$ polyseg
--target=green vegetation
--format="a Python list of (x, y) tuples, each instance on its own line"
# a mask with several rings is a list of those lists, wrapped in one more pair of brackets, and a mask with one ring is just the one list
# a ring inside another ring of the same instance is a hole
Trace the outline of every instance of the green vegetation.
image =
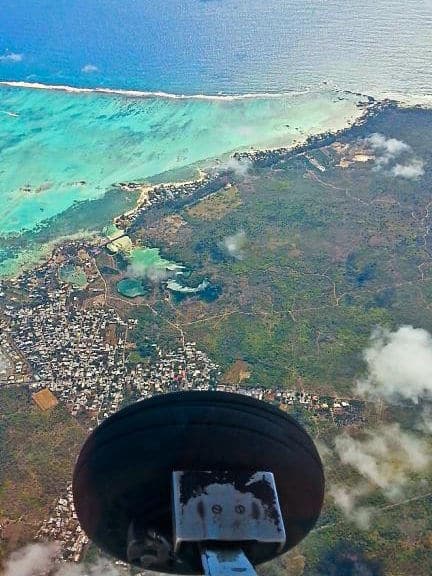
[(189, 217), (206, 220), (219, 220), (224, 217), (227, 213), (241, 205), (241, 200), (240, 195), (236, 186), (231, 186), (226, 189), (223, 189), (199, 201), (186, 210)]
[[(339, 168), (340, 154), (334, 146), (327, 146), (302, 156), (280, 160), (271, 167), (257, 168), (245, 180), (236, 182), (234, 203), (230, 188), (179, 212), (183, 224), (170, 238), (169, 247), (164, 242), (167, 218), (166, 210), (153, 225), (139, 230), (140, 240), (160, 247), (171, 260), (183, 262), (192, 272), (191, 283), (204, 276), (221, 289), (212, 303), (195, 298), (173, 299), (159, 310), (163, 317), (182, 329), (186, 337), (199, 342), (225, 370), (237, 357), (246, 360), (251, 366), (251, 384), (292, 386), (300, 381), (314, 388), (346, 393), (362, 368), (362, 352), (375, 325), (392, 327), (406, 323), (432, 330), (432, 312), (428, 305), (432, 294), (431, 260), (424, 235), (428, 224), (424, 219), (430, 198), (428, 179), (414, 180), (391, 177), (383, 170), (374, 170), (373, 163), (354, 162), (345, 168)], [(367, 125), (342, 138), (348, 145), (357, 144), (357, 137), (380, 131), (408, 142), (426, 160), (430, 155), (431, 113), (422, 110), (402, 111), (390, 108), (369, 121)], [(223, 241), (240, 231), (244, 232), (246, 240), (241, 259), (233, 258)], [(314, 157), (327, 171), (321, 172), (309, 161)], [(418, 129), (423, 139), (420, 148), (416, 147)], [(216, 206), (217, 217), (213, 218), (212, 211)]]
[(52, 410), (43, 413), (34, 405), (27, 388), (0, 389), (0, 523), (7, 525), (0, 548), (0, 557), (9, 550), (17, 548), (21, 542), (25, 542), (34, 536), (39, 526), (46, 517), (55, 499), (61, 495), (71, 478), (74, 461), (86, 433), (72, 418), (64, 407), (58, 406)]
[[(432, 331), (432, 248), (430, 198), (432, 155), (432, 112), (424, 110), (400, 110), (390, 107), (339, 139), (350, 148), (363, 145), (361, 139), (375, 132), (407, 142), (425, 163), (426, 173), (419, 181), (395, 177), (375, 168), (374, 162), (352, 162), (340, 168), (341, 152), (332, 144), (304, 155), (280, 160), (270, 166), (256, 167), (245, 180), (236, 182), (236, 200), (219, 195), (216, 200), (175, 209), (182, 224), (173, 231), (167, 210), (154, 214), (155, 221), (136, 232), (141, 242), (162, 248), (166, 258), (184, 263), (191, 272), (190, 283), (205, 276), (222, 290), (212, 303), (195, 298), (169, 299), (161, 286), (158, 290), (155, 315), (146, 307), (135, 312), (140, 321), (135, 336), (139, 347), (148, 336), (171, 343), (181, 335), (198, 343), (226, 372), (239, 358), (247, 363), (250, 378), (242, 385), (297, 386), (323, 394), (352, 395), (353, 382), (364, 370), (362, 352), (377, 324), (392, 329), (406, 323)], [(363, 503), (376, 509), (370, 529), (361, 531), (337, 509), (328, 494), (323, 513), (316, 530), (292, 553), (259, 569), (261, 576), (299, 575), (310, 576), (363, 573), (373, 575), (432, 574), (432, 500), (426, 484), (413, 480), (396, 506), (391, 508), (379, 490), (368, 495)], [(334, 423), (314, 418), (308, 411), (295, 406), (293, 415), (317, 438), (331, 446), (338, 431)], [(361, 478), (331, 456), (326, 463), (326, 486), (356, 486)], [(399, 421), (404, 428), (412, 430), (419, 414), (413, 409), (399, 407), (384, 412), (384, 418)], [(228, 251), (226, 239), (242, 231), (247, 241), (240, 254)], [(372, 405), (368, 419), (370, 427), (383, 417)], [(315, 159), (327, 169), (321, 172), (310, 159)], [(427, 495), (418, 501), (409, 498)]]

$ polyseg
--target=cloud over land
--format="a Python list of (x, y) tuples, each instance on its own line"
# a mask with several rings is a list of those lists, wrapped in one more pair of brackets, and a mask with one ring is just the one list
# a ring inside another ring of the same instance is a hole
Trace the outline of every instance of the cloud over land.
[(387, 175), (397, 177), (413, 180), (417, 179), (424, 175), (424, 162), (420, 158), (416, 157), (411, 146), (404, 142), (395, 138), (389, 138), (379, 133), (375, 133), (365, 139), (365, 143), (376, 153), (375, 165), (377, 170), (383, 170)]
[(372, 333), (369, 346), (365, 349), (363, 356), (367, 366), (367, 375), (357, 383), (357, 392), (367, 398), (379, 398), (391, 402), (396, 402), (402, 399), (418, 403), (421, 398), (432, 396), (432, 336), (425, 330), (408, 326), (403, 326), (393, 332), (383, 328), (378, 328)]
[(49, 543), (38, 543), (30, 544), (12, 553), (4, 562), (2, 576), (40, 576), (48, 573), (52, 576), (120, 576), (120, 572), (110, 561), (104, 560), (100, 560), (94, 564), (88, 567), (77, 564), (72, 564), (59, 561), (61, 551), (59, 543), (55, 542)]
[(238, 260), (243, 260), (245, 256), (245, 249), (247, 241), (246, 233), (242, 230), (233, 235), (227, 236), (224, 238), (221, 244), (223, 249), (232, 257)]
[[(407, 489), (414, 477), (420, 474), (428, 474), (432, 463), (432, 449), (428, 436), (432, 431), (432, 407), (426, 407), (412, 431), (404, 430), (399, 423), (382, 424), (372, 430), (367, 430), (354, 436), (345, 432), (336, 437), (334, 453), (339, 463), (356, 471), (359, 477), (355, 486), (333, 485), (329, 491), (336, 505), (351, 522), (366, 530), (370, 525), (376, 509), (366, 503), (367, 497), (377, 490), (387, 499), (392, 502), (406, 498)], [(366, 366), (366, 375), (356, 384), (356, 392), (365, 399), (378, 400), (399, 404), (405, 401), (417, 404), (432, 397), (432, 336), (426, 330), (409, 326), (402, 326), (394, 331), (383, 328), (376, 328), (371, 336), (369, 344), (363, 353)], [(329, 457), (328, 452), (324, 450), (325, 458)]]

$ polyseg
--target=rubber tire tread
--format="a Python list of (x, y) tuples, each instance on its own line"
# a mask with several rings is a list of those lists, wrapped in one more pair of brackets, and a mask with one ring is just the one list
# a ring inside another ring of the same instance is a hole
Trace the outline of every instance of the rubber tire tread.
[[(271, 464), (276, 480), (287, 533), (286, 550), (298, 543), (316, 522), (323, 501), (324, 479), (321, 461), (311, 438), (295, 420), (274, 406), (243, 395), (217, 392), (179, 392), (154, 397), (129, 406), (106, 420), (90, 435), (79, 456), (74, 475), (74, 496), (78, 516), (85, 530), (99, 545), (120, 558), (125, 559), (125, 527), (116, 532), (113, 523), (116, 517), (119, 522), (121, 507), (129, 507), (123, 522), (134, 507), (127, 503), (128, 484), (142, 480), (142, 488), (152, 494), (146, 501), (142, 499), (134, 486), (130, 493), (140, 509), (145, 509), (147, 516), (161, 516), (164, 529), (170, 504), (167, 494), (167, 474), (179, 466), (201, 469), (220, 469), (237, 466), (243, 470), (250, 456), (253, 461), (250, 469), (268, 469)], [(214, 454), (206, 454), (206, 442), (213, 445)], [(187, 442), (193, 443), (192, 452), (187, 454)], [(236, 439), (243, 448), (236, 454)], [(259, 449), (259, 444), (266, 445), (263, 453)], [(221, 437), (223, 446), (213, 440)], [(302, 505), (307, 510), (304, 515), (301, 511)], [(267, 560), (258, 556), (256, 562)], [(157, 481), (159, 469), (161, 481)], [(297, 513), (290, 514), (297, 507)]]

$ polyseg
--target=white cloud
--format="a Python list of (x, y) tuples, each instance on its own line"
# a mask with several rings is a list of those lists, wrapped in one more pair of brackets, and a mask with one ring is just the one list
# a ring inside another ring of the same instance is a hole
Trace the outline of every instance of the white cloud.
[(426, 470), (431, 463), (431, 453), (428, 444), (420, 438), (401, 429), (398, 423), (382, 426), (376, 430), (365, 432), (364, 437), (360, 439), (353, 438), (346, 433), (336, 438), (335, 445), (337, 453), (341, 462), (352, 467), (370, 484), (381, 489), (386, 497), (393, 500), (401, 495), (403, 488), (409, 480), (411, 474)]
[(23, 548), (12, 553), (6, 561), (4, 565), (4, 576), (33, 576), (49, 570), (53, 565), (60, 552), (60, 547), (57, 542), (46, 544), (32, 544), (28, 545)]
[(385, 170), (388, 175), (410, 179), (416, 179), (424, 174), (424, 162), (415, 156), (411, 146), (400, 140), (393, 138), (386, 138), (383, 134), (375, 133), (365, 139), (366, 144), (371, 147), (376, 154), (375, 163), (378, 170)]
[[(354, 469), (363, 478), (354, 487), (334, 486), (329, 491), (336, 505), (348, 519), (361, 528), (368, 528), (374, 513), (374, 508), (362, 503), (367, 496), (379, 489), (384, 497), (392, 501), (404, 497), (405, 488), (412, 479), (413, 475), (428, 471), (432, 463), (432, 450), (430, 444), (419, 434), (402, 430), (398, 423), (380, 425), (377, 429), (363, 432), (362, 436), (351, 437), (346, 431), (335, 439), (335, 452), (340, 463)], [(357, 392), (365, 398), (385, 400), (391, 402), (407, 400), (417, 403), (431, 395), (432, 389), (432, 337), (426, 330), (416, 329), (411, 326), (403, 326), (394, 332), (378, 327), (372, 334), (369, 345), (363, 353), (367, 366), (367, 376), (357, 384)], [(432, 434), (432, 406), (426, 406), (423, 410), (422, 417), (416, 429), (424, 434)]]
[(417, 425), (416, 429), (426, 434), (432, 434), (432, 405), (428, 405), (423, 408), (420, 418), (420, 422)]
[(241, 177), (245, 177), (248, 173), (252, 166), (252, 162), (247, 158), (241, 158), (231, 157), (226, 161), (220, 164), (217, 168), (219, 172), (224, 171), (230, 171), (234, 172), (236, 176)]
[(341, 464), (353, 468), (362, 478), (353, 486), (346, 486), (335, 484), (331, 486), (329, 492), (335, 504), (343, 513), (346, 518), (362, 529), (369, 529), (376, 508), (367, 504), (367, 498), (378, 490), (387, 499), (393, 502), (405, 497), (405, 488), (412, 479), (413, 474), (424, 472), (428, 475), (432, 460), (432, 453), (430, 444), (417, 435), (402, 430), (397, 423), (382, 425), (375, 430), (364, 431), (361, 437), (352, 437), (346, 431), (335, 439), (335, 454), (340, 462), (335, 465), (340, 469)]
[(98, 71), (98, 67), (92, 64), (86, 64), (86, 65), (82, 67), (81, 71), (88, 74), (97, 72)]
[(84, 567), (80, 565), (64, 564), (57, 569), (53, 576), (121, 576), (120, 572), (110, 561), (102, 559), (89, 567)]
[(332, 452), (328, 445), (324, 442), (316, 438), (315, 442), (315, 446), (317, 449), (319, 453), (320, 457), (324, 464), (332, 455)]
[(240, 231), (235, 234), (230, 236), (225, 237), (222, 242), (222, 246), (226, 251), (229, 255), (238, 260), (244, 259), (245, 255), (244, 249), (247, 243), (247, 239), (246, 235), (244, 231)]
[(363, 506), (359, 504), (359, 500), (369, 494), (371, 491), (367, 484), (360, 484), (356, 487), (352, 488), (347, 488), (340, 485), (333, 485), (330, 489), (330, 493), (336, 505), (343, 513), (348, 520), (356, 524), (361, 529), (368, 529), (370, 526), (372, 517), (374, 512), (374, 508), (369, 506)]
[(394, 176), (409, 179), (417, 179), (424, 174), (424, 161), (417, 159), (413, 159), (410, 163), (406, 164), (396, 164), (391, 170), (391, 172)]
[(125, 272), (126, 277), (142, 279), (147, 279), (156, 284), (164, 281), (172, 277), (175, 273), (175, 271), (169, 270), (165, 267), (154, 265), (155, 266), (138, 263), (131, 263), (127, 268)]
[(1, 55), (0, 56), (0, 62), (11, 63), (18, 63), (22, 61), (23, 59), (23, 54), (21, 54), (10, 52), (6, 52), (5, 54)]
[(89, 567), (75, 564), (66, 563), (59, 560), (61, 550), (59, 544), (55, 542), (53, 543), (37, 543), (28, 545), (12, 553), (9, 558), (5, 561), (2, 576), (39, 576), (43, 574), (49, 573), (53, 576), (120, 576), (119, 570), (108, 560), (101, 559), (97, 562)]
[(411, 147), (407, 144), (394, 138), (387, 138), (383, 135), (379, 133), (375, 133), (366, 139), (366, 141), (377, 154), (376, 163), (380, 166), (389, 164), (393, 160), (400, 156), (402, 153), (411, 151)]
[(357, 392), (366, 397), (373, 398), (380, 398), (392, 402), (396, 402), (401, 399), (408, 399), (417, 404), (421, 398), (431, 396), (432, 390), (432, 336), (425, 330), (408, 326), (403, 326), (394, 332), (378, 327), (373, 333), (370, 340), (370, 346), (364, 351), (363, 355), (367, 365), (367, 376), (357, 383)]

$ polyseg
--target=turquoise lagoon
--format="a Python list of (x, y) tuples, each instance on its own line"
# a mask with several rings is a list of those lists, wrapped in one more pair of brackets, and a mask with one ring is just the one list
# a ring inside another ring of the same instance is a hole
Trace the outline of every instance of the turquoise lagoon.
[(176, 263), (163, 258), (158, 248), (151, 248), (139, 247), (132, 250), (128, 258), (129, 265), (126, 271), (126, 277), (121, 280), (117, 283), (117, 290), (121, 295), (132, 298), (146, 294), (149, 289), (146, 285), (147, 281), (155, 283), (166, 279), (171, 276), (183, 273), (184, 267)]
[(182, 284), (178, 281), (178, 277), (189, 273), (184, 266), (166, 259), (162, 257), (158, 248), (151, 248), (139, 247), (132, 250), (130, 254), (127, 258), (129, 265), (126, 270), (125, 277), (117, 283), (117, 290), (120, 294), (129, 298), (133, 298), (147, 294), (149, 287), (149, 282), (155, 284), (167, 280), (166, 285), (167, 289), (176, 294), (184, 296), (191, 296), (205, 292), (210, 286), (209, 280), (203, 280), (197, 287), (190, 287)]
[(128, 258), (129, 262), (129, 270), (133, 275), (135, 277), (151, 278), (152, 274), (157, 275), (157, 271), (166, 271), (174, 273), (179, 273), (185, 268), (181, 265), (170, 261), (161, 256), (159, 248), (137, 247), (131, 251)]
[(147, 291), (141, 280), (137, 279), (129, 278), (125, 278), (117, 283), (117, 290), (120, 294), (129, 298), (133, 298), (145, 295)]
[(358, 96), (330, 92), (241, 97), (133, 97), (122, 94), (76, 93), (56, 90), (0, 86), (0, 199), (3, 207), (0, 216), (0, 274), (9, 275), (38, 258), (48, 245), (66, 236), (78, 236), (98, 231), (116, 215), (134, 204), (136, 196), (114, 189), (113, 185), (122, 181), (143, 181), (167, 172), (171, 174), (198, 163), (221, 157), (239, 149), (289, 145), (309, 135), (342, 128), (359, 116)]

